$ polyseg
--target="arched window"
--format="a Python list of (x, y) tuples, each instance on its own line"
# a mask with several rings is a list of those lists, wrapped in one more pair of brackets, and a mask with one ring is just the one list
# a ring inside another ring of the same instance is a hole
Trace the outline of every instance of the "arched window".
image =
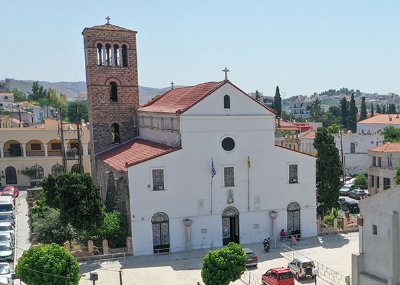
[(127, 47), (126, 45), (122, 45), (122, 63), (124, 64), (121, 64), (125, 67), (129, 66), (128, 65), (128, 60)]
[(169, 220), (168, 215), (162, 212), (157, 212), (159, 213), (154, 214), (151, 219), (152, 224), (153, 240), (153, 247), (154, 253), (158, 253), (169, 252), (170, 243), (169, 236)]
[(44, 171), (43, 167), (37, 164), (35, 164), (31, 169), (33, 170), (35, 174), (31, 177), (31, 180), (40, 180), (44, 178)]
[(116, 66), (120, 66), (120, 59), (121, 61), (120, 54), (119, 46), (120, 45), (116, 44), (114, 46), (114, 51), (113, 58), (115, 67)]
[(111, 127), (112, 139), (112, 144), (120, 143), (121, 142), (120, 137), (119, 125), (117, 123), (113, 123)]
[(224, 98), (224, 109), (230, 109), (230, 97), (229, 95), (225, 95)]
[(296, 202), (291, 202), (287, 207), (287, 233), (290, 235), (296, 235), (296, 237), (301, 234), (300, 225), (301, 227), (300, 220), (300, 205)]
[(63, 173), (63, 166), (58, 163), (54, 165), (53, 165), (51, 169), (51, 175), (57, 177), (59, 175)]
[(118, 102), (118, 95), (117, 86), (116, 82), (111, 82), (109, 85), (109, 90), (110, 100), (113, 102)]
[(97, 62), (99, 66), (101, 66), (103, 61), (103, 57), (102, 59), (103, 53), (103, 47), (101, 43), (100, 42), (97, 46)]

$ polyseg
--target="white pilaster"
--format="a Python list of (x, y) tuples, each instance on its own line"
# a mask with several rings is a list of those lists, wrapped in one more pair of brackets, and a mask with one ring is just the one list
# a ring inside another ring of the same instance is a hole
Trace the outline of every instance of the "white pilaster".
[(48, 157), (48, 145), (46, 144), (44, 144), (45, 156), (46, 157)]
[(83, 155), (88, 155), (88, 144), (82, 144), (83, 151)]
[(4, 146), (2, 143), (0, 146), (0, 154), (1, 156), (0, 157), (3, 158), (4, 158)]
[(23, 149), (23, 157), (27, 157), (26, 146), (28, 145), (24, 144), (21, 144), (21, 145)]

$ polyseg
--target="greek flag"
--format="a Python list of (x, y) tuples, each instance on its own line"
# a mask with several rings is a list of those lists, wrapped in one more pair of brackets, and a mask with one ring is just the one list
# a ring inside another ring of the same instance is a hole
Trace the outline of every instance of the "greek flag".
[(212, 158), (211, 170), (211, 174), (212, 178), (216, 175), (216, 170), (214, 166), (213, 160)]

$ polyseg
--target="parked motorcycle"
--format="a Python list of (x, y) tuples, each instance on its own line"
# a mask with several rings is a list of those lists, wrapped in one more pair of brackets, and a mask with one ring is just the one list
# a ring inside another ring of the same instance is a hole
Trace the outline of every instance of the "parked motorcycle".
[(267, 252), (269, 252), (270, 246), (270, 238), (265, 238), (267, 239), (264, 239), (262, 243), (263, 243), (264, 247), (264, 250)]

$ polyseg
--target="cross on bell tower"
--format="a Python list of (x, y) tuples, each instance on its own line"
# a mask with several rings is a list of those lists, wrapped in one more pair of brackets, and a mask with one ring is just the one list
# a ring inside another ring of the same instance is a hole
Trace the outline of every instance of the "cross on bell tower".
[(225, 74), (225, 80), (229, 80), (228, 79), (227, 75), (229, 71), (226, 67), (222, 70)]
[(105, 24), (109, 25), (110, 23), (110, 19), (111, 19), (108, 15), (105, 19), (107, 20), (107, 23)]
[(175, 84), (172, 80), (170, 84), (171, 84), (171, 90), (174, 89), (174, 84)]

